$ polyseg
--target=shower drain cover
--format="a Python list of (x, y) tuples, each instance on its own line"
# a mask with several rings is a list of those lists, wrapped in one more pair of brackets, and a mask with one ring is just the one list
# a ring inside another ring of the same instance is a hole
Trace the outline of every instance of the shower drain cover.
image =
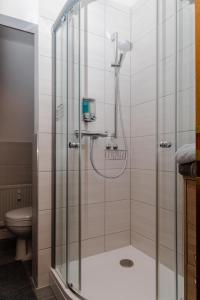
[(132, 260), (128, 259), (122, 259), (120, 262), (120, 264), (121, 266), (126, 268), (130, 268), (134, 266), (134, 262)]

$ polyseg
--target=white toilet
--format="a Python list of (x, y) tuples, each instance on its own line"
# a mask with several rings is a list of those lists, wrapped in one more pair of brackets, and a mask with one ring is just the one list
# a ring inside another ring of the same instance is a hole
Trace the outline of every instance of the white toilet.
[(15, 259), (18, 260), (26, 261), (31, 259), (32, 257), (31, 245), (32, 223), (32, 207), (26, 207), (22, 208), (9, 211), (5, 214), (5, 224), (8, 230), (12, 233), (17, 237), (16, 251), (16, 255)]

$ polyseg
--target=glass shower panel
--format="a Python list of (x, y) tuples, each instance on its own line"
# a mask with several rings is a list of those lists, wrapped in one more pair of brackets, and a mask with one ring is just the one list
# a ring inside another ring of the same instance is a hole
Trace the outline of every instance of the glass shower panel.
[(67, 183), (68, 193), (68, 267), (68, 285), (74, 290), (79, 291), (81, 287), (81, 210), (81, 188), (80, 165), (81, 161), (80, 144), (81, 144), (80, 137), (80, 64), (80, 58), (79, 54), (80, 50), (80, 32), (79, 28), (80, 18), (79, 2), (69, 11), (68, 16), (68, 72), (68, 130), (67, 134), (68, 144), (68, 179)]
[(81, 227), (80, 203), (81, 199), (80, 194), (80, 138), (80, 87), (79, 80), (80, 74), (79, 41), (80, 37), (79, 22), (79, 1), (78, 4), (73, 6), (62, 18), (59, 26), (55, 33), (55, 70), (56, 74), (55, 87), (56, 115), (56, 124), (55, 128), (56, 132), (55, 136), (56, 148), (55, 154), (56, 158), (55, 164), (56, 174), (55, 179), (56, 213), (55, 217), (56, 229), (55, 239), (56, 245), (56, 251), (55, 255), (56, 269), (65, 283), (72, 289), (77, 291), (80, 289), (81, 281), (80, 271), (81, 265), (81, 247), (80, 243), (81, 239)]
[(55, 242), (56, 246), (55, 253), (55, 259), (56, 269), (60, 275), (64, 282), (66, 282), (66, 251), (67, 247), (66, 232), (66, 215), (67, 205), (66, 198), (67, 200), (66, 187), (67, 163), (67, 151), (66, 153), (67, 142), (66, 138), (67, 134), (67, 88), (66, 84), (67, 78), (66, 68), (67, 42), (66, 38), (67, 36), (67, 24), (65, 20), (58, 29), (55, 36), (55, 50), (54, 57), (56, 66), (55, 71), (56, 76), (55, 87), (55, 102), (56, 100), (55, 109), (56, 117), (55, 124), (55, 141), (56, 145), (55, 166), (55, 170), (56, 174), (55, 179), (55, 193), (56, 201), (55, 208), (56, 212), (55, 216), (56, 228)]
[[(177, 14), (177, 147), (179, 148), (187, 144), (195, 143), (195, 66), (195, 1), (192, 0), (188, 1), (178, 1)], [(177, 199), (178, 203), (177, 208), (178, 217), (177, 228), (179, 238), (178, 239), (178, 275), (177, 279), (178, 289), (177, 293), (179, 299), (183, 298), (183, 293), (184, 289), (182, 277), (184, 273), (184, 233), (184, 181), (183, 177), (177, 171)]]
[(177, 70), (177, 26), (176, 1), (164, 1), (158, 1), (158, 90), (158, 167), (158, 184), (157, 188), (158, 206), (158, 238), (157, 243), (158, 249), (158, 300), (177, 300), (177, 277), (178, 257), (177, 253), (178, 249), (177, 230), (177, 170), (175, 160), (175, 154), (177, 147)]
[(158, 34), (158, 107), (158, 214), (158, 285), (159, 299), (164, 299), (177, 300), (184, 299), (184, 179), (179, 173), (179, 167), (175, 159), (175, 153), (182, 145), (195, 143), (195, 46), (195, 8), (194, 1), (181, 0), (173, 1), (158, 1)]

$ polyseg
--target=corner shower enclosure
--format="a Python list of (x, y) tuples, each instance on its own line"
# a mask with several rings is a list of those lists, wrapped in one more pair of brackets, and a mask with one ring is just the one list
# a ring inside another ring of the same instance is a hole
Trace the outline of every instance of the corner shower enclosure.
[(182, 0), (134, 0), (130, 1), (110, 0), (68, 0), (53, 27), (53, 76), (54, 94), (53, 131), (54, 165), (53, 178), (54, 194), (53, 267), (55, 272), (66, 287), (66, 295), (71, 292), (78, 298), (90, 300), (179, 300), (184, 299), (184, 195), (183, 177), (179, 175), (175, 155), (178, 148), (185, 144), (195, 143), (195, 83), (194, 22), (195, 6), (193, 1)]

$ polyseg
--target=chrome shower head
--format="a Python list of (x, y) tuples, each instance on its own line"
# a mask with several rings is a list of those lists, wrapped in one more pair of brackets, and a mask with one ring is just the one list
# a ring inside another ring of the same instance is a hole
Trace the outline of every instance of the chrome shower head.
[(128, 52), (129, 52), (133, 49), (133, 45), (131, 42), (127, 40), (123, 41), (119, 41), (119, 36), (118, 32), (116, 32), (112, 34), (113, 35), (107, 34), (113, 43), (114, 41), (115, 43), (115, 63), (111, 64), (111, 66), (118, 69), (118, 73), (122, 65), (124, 60), (127, 53)]
[(126, 53), (132, 50), (133, 49), (133, 45), (130, 41), (126, 40), (127, 41), (119, 41), (118, 44), (118, 48), (121, 52)]

